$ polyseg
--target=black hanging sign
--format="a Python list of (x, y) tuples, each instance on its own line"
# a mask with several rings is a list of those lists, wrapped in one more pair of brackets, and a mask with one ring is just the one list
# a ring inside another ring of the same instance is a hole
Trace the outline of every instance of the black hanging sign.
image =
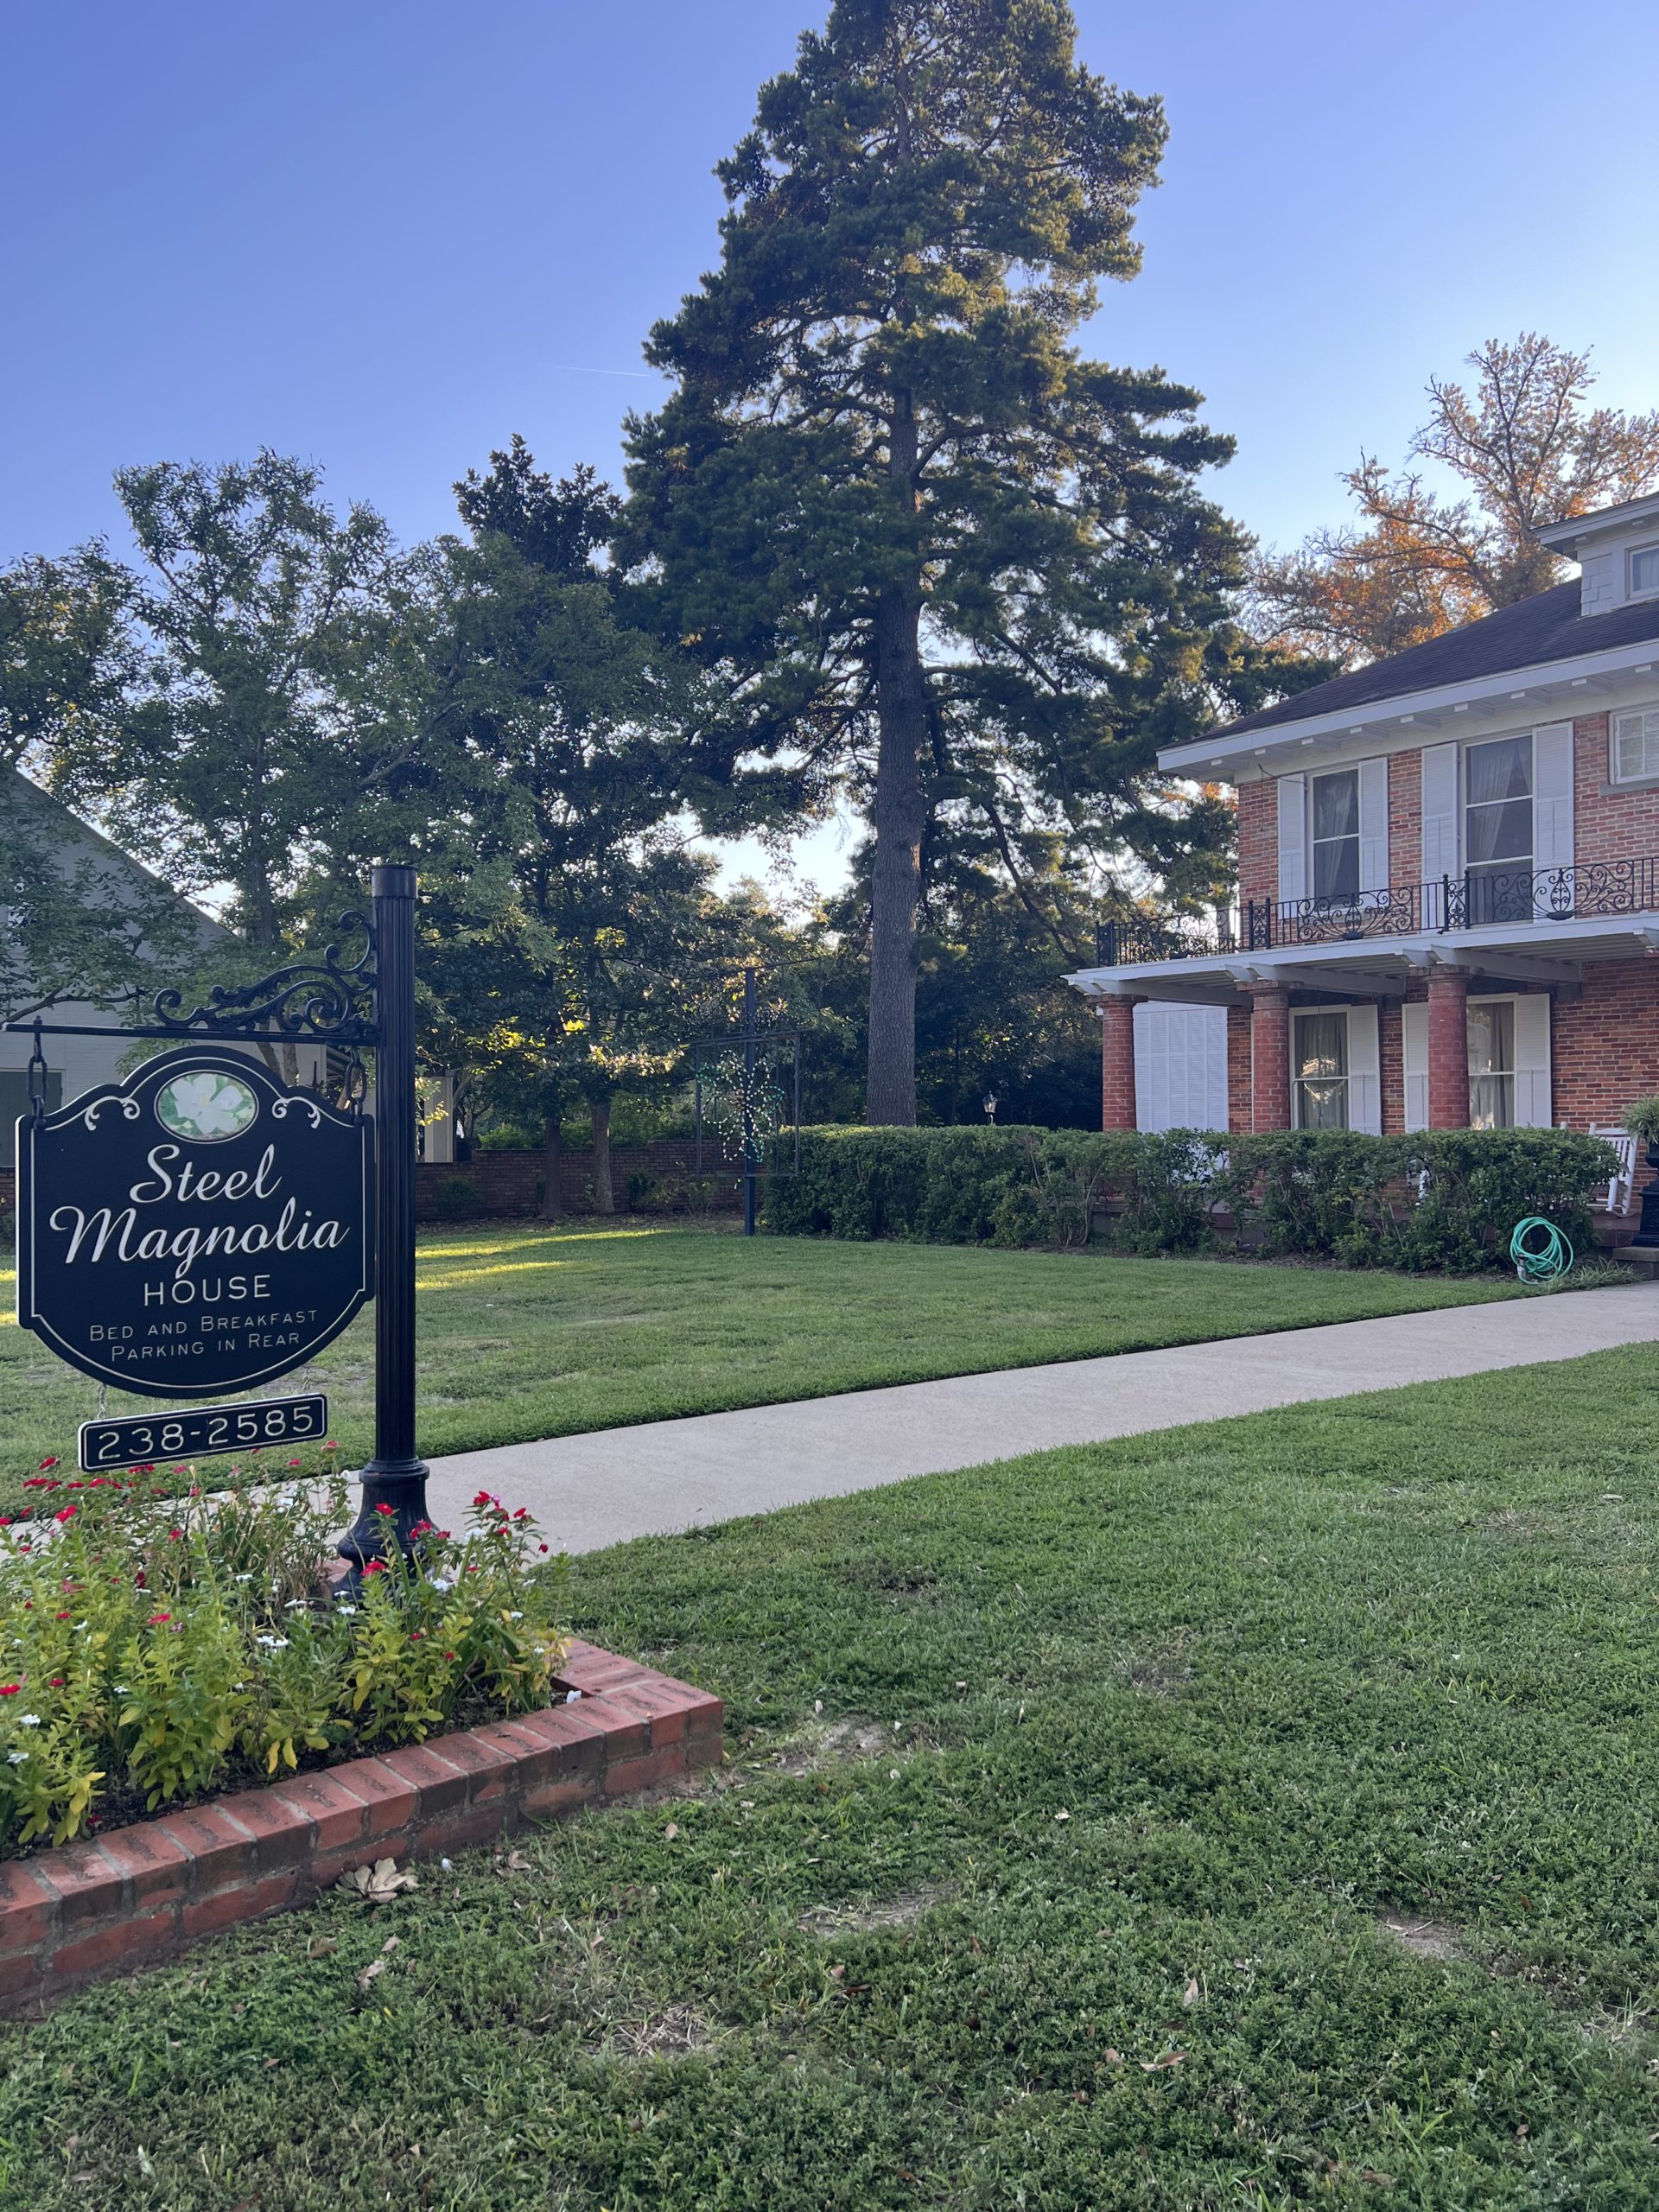
[(335, 1109), (309, 1091), (287, 1090), (253, 1057), (201, 1045), (148, 1061), (126, 1082), (86, 1093), (57, 1111), (17, 1123), (18, 1320), (79, 1370), (130, 1392), (164, 1398), (202, 1398), (267, 1382), (304, 1364), (345, 1328), (374, 1290), (373, 1126), (366, 1116)]

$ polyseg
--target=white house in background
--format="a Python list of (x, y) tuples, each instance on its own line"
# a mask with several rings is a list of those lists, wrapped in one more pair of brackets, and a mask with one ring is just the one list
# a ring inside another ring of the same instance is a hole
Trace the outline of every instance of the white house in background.
[[(22, 812), (38, 824), (41, 863), (71, 868), (90, 859), (98, 868), (153, 887), (156, 880), (150, 872), (51, 796), (13, 769), (0, 770), (0, 805)], [(117, 1078), (140, 1041), (118, 1033), (107, 1037), (43, 1036), (48, 1108)], [(34, 1041), (30, 1032), (0, 1032), (0, 1166), (10, 1166), (12, 1128), (28, 1109), (27, 1071)], [(61, 1001), (41, 1012), (42, 1021), (69, 1026), (118, 1026), (120, 1015), (79, 1001)], [(180, 896), (176, 902), (204, 951), (236, 942), (232, 932)], [(302, 1055), (300, 1081), (313, 1081), (320, 1056), (314, 1047)], [(157, 1041), (145, 1048), (151, 1053), (168, 1049)]]

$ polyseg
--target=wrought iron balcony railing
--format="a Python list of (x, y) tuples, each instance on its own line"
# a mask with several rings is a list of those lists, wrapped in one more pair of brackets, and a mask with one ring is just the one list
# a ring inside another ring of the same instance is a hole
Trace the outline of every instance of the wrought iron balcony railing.
[(1536, 870), (1479, 868), (1428, 882), (1396, 886), (1350, 896), (1247, 901), (1239, 913), (1207, 927), (1195, 921), (1107, 923), (1097, 933), (1097, 964), (1106, 966), (1146, 963), (1291, 946), (1322, 946), (1491, 926), (1535, 924), (1546, 928), (1573, 920), (1659, 912), (1659, 855)]

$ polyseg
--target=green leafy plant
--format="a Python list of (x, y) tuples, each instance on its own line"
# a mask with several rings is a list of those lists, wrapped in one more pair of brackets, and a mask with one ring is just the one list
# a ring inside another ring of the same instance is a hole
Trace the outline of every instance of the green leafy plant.
[(1659, 1145), (1659, 1093), (1649, 1093), (1635, 1099), (1624, 1110), (1623, 1127), (1645, 1146)]
[(347, 1507), (342, 1479), (217, 1495), (169, 1496), (149, 1468), (135, 1476), (63, 1478), (50, 1462), (34, 1479), (41, 1517), (0, 1524), (0, 1857), (44, 1838), (61, 1844), (105, 1817), (185, 1801), (238, 1779), (253, 1780), (372, 1744), (407, 1743), (456, 1721), (528, 1710), (548, 1699), (564, 1645), (557, 1627), (562, 1573), (530, 1517), (480, 1491), (464, 1535), (423, 1529), (414, 1564), (396, 1553), (370, 1564), (358, 1599), (341, 1600), (324, 1567)]
[(801, 1176), (768, 1186), (765, 1223), (775, 1233), (1064, 1248), (1101, 1232), (1117, 1249), (1137, 1254), (1192, 1253), (1214, 1248), (1225, 1224), (1237, 1246), (1270, 1255), (1401, 1269), (1469, 1272), (1503, 1266), (1513, 1224), (1532, 1213), (1552, 1219), (1581, 1251), (1592, 1240), (1591, 1201), (1614, 1166), (1612, 1149), (1600, 1140), (1558, 1129), (1449, 1130), (1382, 1137), (1346, 1131), (1095, 1133), (1007, 1128), (821, 1129), (804, 1132)]

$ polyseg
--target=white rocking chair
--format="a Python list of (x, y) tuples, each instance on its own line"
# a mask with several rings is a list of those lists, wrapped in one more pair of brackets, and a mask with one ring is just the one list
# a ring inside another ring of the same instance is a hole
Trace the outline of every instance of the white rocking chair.
[(1632, 1208), (1634, 1176), (1637, 1162), (1637, 1141), (1634, 1135), (1616, 1125), (1592, 1125), (1589, 1134), (1611, 1144), (1619, 1155), (1619, 1165), (1608, 1186), (1605, 1210), (1610, 1213), (1629, 1214)]

